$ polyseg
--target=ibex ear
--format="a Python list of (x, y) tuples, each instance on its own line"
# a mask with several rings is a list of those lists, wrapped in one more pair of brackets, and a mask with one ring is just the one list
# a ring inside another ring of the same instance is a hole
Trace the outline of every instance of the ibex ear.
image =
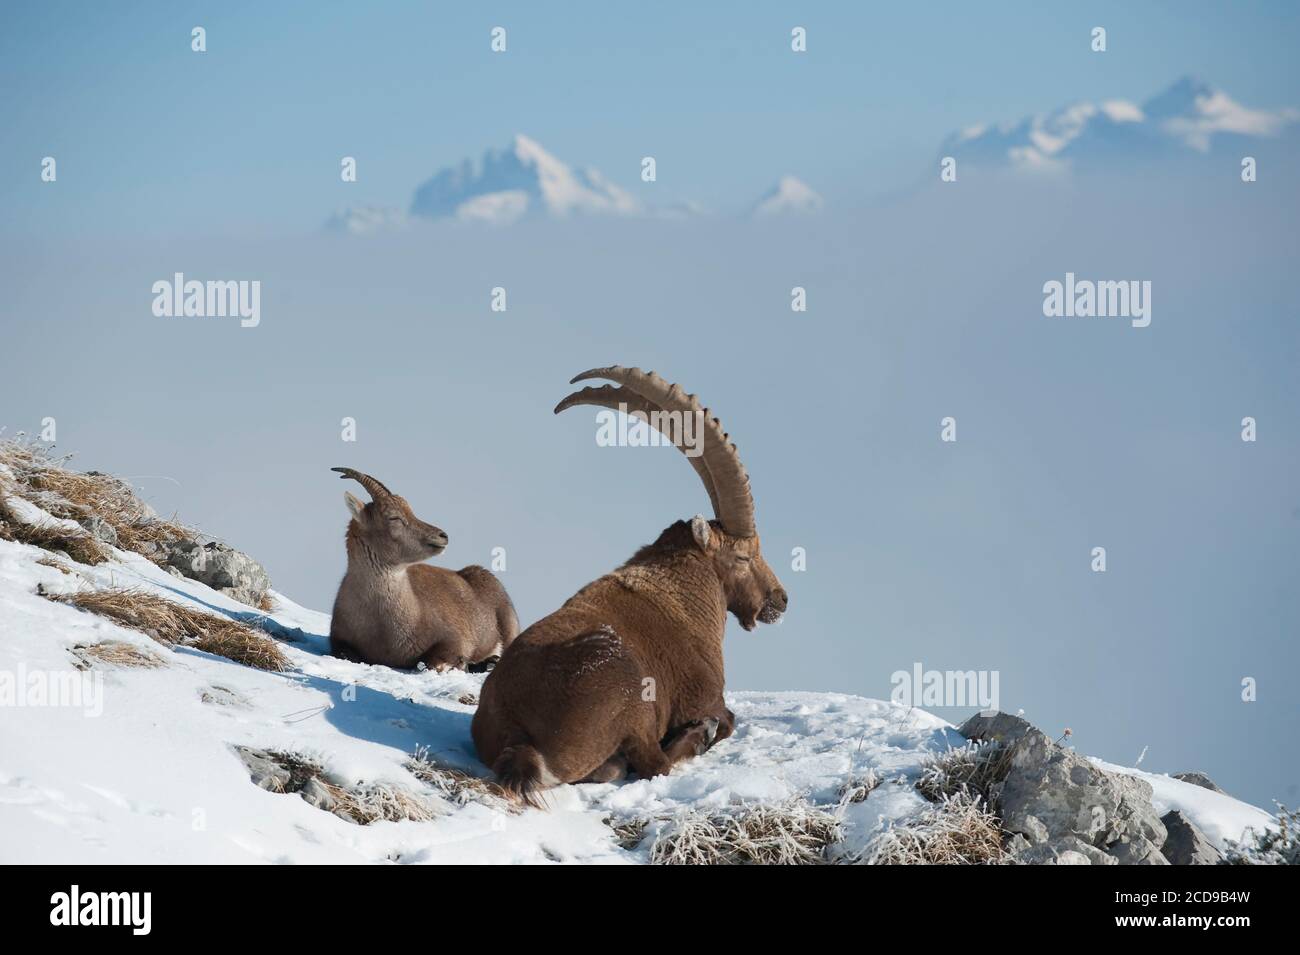
[(348, 509), (354, 518), (359, 518), (365, 506), (365, 504), (351, 493), (345, 491), (345, 502)]
[(696, 515), (691, 521), (691, 529), (693, 537), (698, 547), (703, 551), (708, 552), (712, 533), (708, 519), (701, 515)]

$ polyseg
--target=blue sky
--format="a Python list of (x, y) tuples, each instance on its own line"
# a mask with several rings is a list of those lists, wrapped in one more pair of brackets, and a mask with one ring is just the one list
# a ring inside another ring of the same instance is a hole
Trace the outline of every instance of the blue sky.
[[(0, 13), (0, 60), (6, 94), (0, 106), (6, 146), (0, 156), (4, 234), (265, 235), (310, 232), (334, 209), (355, 201), (406, 206), (416, 185), (439, 168), (526, 132), (567, 162), (593, 166), (652, 201), (699, 200), (715, 208), (743, 207), (786, 172), (801, 176), (835, 203), (855, 203), (905, 188), (927, 171), (944, 134), (975, 122), (1008, 120), (1080, 99), (1145, 99), (1185, 73), (1199, 74), (1249, 106), (1300, 104), (1300, 80), (1292, 61), (1300, 39), (1300, 6), (1288, 3), (1003, 3), (869, 4), (725, 3), (634, 6), (602, 4), (275, 3), (271, 4), (69, 3), (6, 3)], [(37, 175), (44, 154), (60, 162), (58, 189), (44, 188)], [(337, 164), (343, 154), (359, 158), (360, 182), (342, 185)], [(798, 57), (788, 50), (793, 25), (808, 28), (810, 53)], [(636, 174), (644, 154), (658, 158), (659, 182), (643, 185)], [(498, 24), (509, 30), (509, 52), (489, 52), (488, 31)], [(1087, 37), (1095, 24), (1108, 28), (1109, 52), (1092, 54)], [(191, 53), (188, 32), (197, 24), (208, 30), (208, 53)]]

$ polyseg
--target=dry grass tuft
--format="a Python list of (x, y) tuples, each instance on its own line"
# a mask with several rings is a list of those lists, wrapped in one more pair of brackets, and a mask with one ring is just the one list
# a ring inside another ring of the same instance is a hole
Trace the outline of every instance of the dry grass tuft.
[(113, 476), (97, 472), (76, 472), (65, 467), (68, 457), (54, 458), (40, 446), (22, 441), (0, 441), (0, 462), (15, 476), (7, 490), (57, 517), (80, 521), (96, 517), (111, 527), (116, 534), (118, 546), (136, 552), (160, 564), (164, 563), (168, 545), (183, 538), (194, 538), (197, 532), (174, 521), (160, 518), (136, 496), (129, 485)]
[(141, 632), (169, 647), (183, 645), (224, 657), (233, 661), (260, 669), (277, 672), (289, 669), (289, 661), (274, 641), (242, 623), (180, 605), (140, 590), (118, 588), (62, 594), (46, 594), (48, 599), (107, 617), (123, 625)]
[(669, 819), (656, 836), (650, 850), (650, 861), (655, 864), (684, 864), (707, 865), (732, 864), (824, 864), (828, 862), (828, 848), (841, 838), (841, 826), (838, 817), (796, 797), (777, 804), (760, 804), (727, 811), (707, 810), (686, 810)]
[(865, 801), (871, 792), (880, 786), (881, 781), (873, 769), (869, 769), (862, 775), (853, 774), (841, 786), (838, 793), (838, 799), (841, 806)]
[(871, 841), (852, 862), (865, 865), (998, 864), (1007, 859), (1000, 822), (979, 797), (964, 793), (947, 797), (915, 818), (889, 829)]
[(107, 664), (111, 666), (126, 668), (160, 668), (166, 666), (166, 661), (138, 646), (124, 641), (109, 640), (93, 644), (77, 644), (71, 651), (78, 662), (77, 669), (89, 669), (98, 664)]
[(70, 527), (52, 522), (28, 523), (22, 520), (3, 498), (11, 489), (0, 484), (0, 539), (27, 544), (51, 551), (61, 552), (76, 562), (95, 566), (108, 560), (108, 555), (98, 541), (83, 529)]
[(274, 750), (265, 754), (290, 775), (287, 783), (278, 783), (273, 791), (284, 793), (301, 793), (312, 805), (359, 825), (367, 825), (379, 821), (429, 821), (441, 815), (441, 809), (428, 798), (399, 787), (381, 783), (348, 788), (325, 779), (323, 767), (315, 759), (293, 752)]
[(965, 747), (950, 750), (926, 762), (915, 788), (925, 797), (932, 802), (963, 795), (977, 797), (985, 806), (996, 807), (996, 786), (1005, 779), (1010, 767), (1010, 751), (997, 742), (971, 742)]
[(464, 805), (470, 802), (480, 802), (511, 813), (520, 813), (522, 809), (499, 785), (491, 780), (476, 776), (459, 769), (437, 763), (430, 756), (426, 747), (419, 747), (408, 759), (404, 765), (417, 779), (433, 788), (439, 796), (457, 805)]
[(65, 575), (71, 575), (75, 572), (61, 561), (52, 557), (43, 557), (38, 559), (35, 563), (39, 565), (50, 567), (59, 571)]
[(320, 776), (324, 770), (319, 762), (308, 756), (290, 751), (270, 750), (266, 755), (290, 774), (287, 784), (281, 784), (277, 781), (272, 791), (283, 793), (299, 793), (309, 781)]
[(404, 821), (424, 822), (433, 820), (441, 814), (436, 805), (424, 797), (405, 789), (384, 784), (373, 784), (350, 790), (319, 779), (320, 783), (336, 801), (333, 812), (360, 825), (366, 825), (379, 821), (399, 822)]
[(605, 819), (604, 822), (611, 828), (620, 847), (626, 850), (634, 850), (641, 844), (645, 837), (647, 829), (653, 821), (643, 816), (629, 819)]
[(217, 622), (216, 626), (195, 638), (189, 645), (198, 650), (220, 656), (257, 669), (275, 672), (281, 672), (290, 668), (289, 661), (275, 641), (242, 624), (205, 613), (204, 617)]

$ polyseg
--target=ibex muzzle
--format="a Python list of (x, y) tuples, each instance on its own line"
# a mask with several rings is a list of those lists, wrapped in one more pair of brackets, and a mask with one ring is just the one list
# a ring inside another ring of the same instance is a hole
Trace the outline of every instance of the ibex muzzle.
[(653, 425), (676, 413), (693, 415), (703, 422), (703, 453), (687, 457), (705, 486), (716, 517), (675, 522), (618, 569), (581, 589), (563, 607), (524, 630), (485, 682), (471, 730), (480, 758), (492, 767), (507, 790), (536, 806), (539, 790), (559, 783), (614, 780), (630, 768), (643, 777), (666, 773), (679, 760), (697, 755), (732, 732), (735, 717), (724, 704), (722, 640), (728, 611), (747, 629), (777, 621), (788, 606), (789, 596), (761, 554), (748, 478), (737, 452), (718, 420), (694, 398), (653, 373), (614, 366), (585, 372), (572, 382), (601, 377), (616, 384), (584, 388), (561, 401), (556, 411), (584, 404), (631, 413)]

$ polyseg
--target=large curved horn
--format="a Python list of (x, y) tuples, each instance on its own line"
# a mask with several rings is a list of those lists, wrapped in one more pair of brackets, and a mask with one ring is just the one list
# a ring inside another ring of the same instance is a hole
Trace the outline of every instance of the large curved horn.
[[(608, 385), (596, 387), (586, 387), (562, 400), (553, 411), (557, 414), (576, 405), (590, 405), (633, 414), (640, 414), (647, 423), (653, 420), (652, 413), (664, 410), (630, 389)], [(719, 514), (719, 502), (712, 477), (702, 456), (688, 456), (687, 459), (703, 483), (715, 514)]]
[(665, 411), (700, 415), (704, 423), (702, 460), (712, 480), (715, 515), (726, 530), (733, 535), (747, 537), (755, 535), (754, 507), (747, 474), (736, 448), (722, 428), (720, 421), (692, 395), (654, 373), (620, 366), (611, 366), (589, 370), (574, 377), (571, 383), (597, 378), (603, 378), (625, 387), (645, 399), (649, 404)]
[(368, 475), (350, 468), (342, 467), (336, 467), (330, 469), (341, 474), (342, 479), (351, 479), (357, 481), (366, 489), (373, 499), (393, 496), (388, 488), (379, 481)]

